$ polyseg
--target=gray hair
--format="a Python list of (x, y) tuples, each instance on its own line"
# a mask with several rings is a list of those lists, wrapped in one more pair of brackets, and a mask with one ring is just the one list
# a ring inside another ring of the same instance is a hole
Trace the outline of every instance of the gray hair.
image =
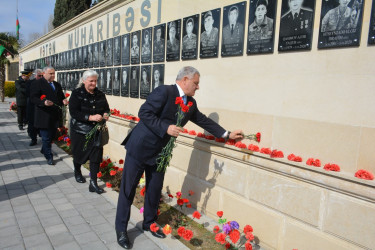
[(189, 79), (193, 78), (196, 73), (199, 77), (200, 75), (199, 71), (195, 68), (191, 66), (184, 66), (178, 73), (176, 79), (176, 81), (182, 80), (185, 76), (189, 78)]
[(93, 70), (86, 70), (83, 74), (80, 80), (79, 79), (79, 83), (78, 83), (76, 88), (80, 88), (83, 84), (83, 80), (84, 82), (87, 78), (95, 76), (97, 79), (98, 77), (99, 76), (97, 72)]
[(54, 71), (54, 68), (50, 66), (47, 66), (43, 68), (43, 70), (44, 74), (47, 70), (53, 69)]
[(33, 72), (33, 73), (29, 80), (34, 80), (38, 74), (43, 73), (43, 70), (41, 69), (35, 69)]

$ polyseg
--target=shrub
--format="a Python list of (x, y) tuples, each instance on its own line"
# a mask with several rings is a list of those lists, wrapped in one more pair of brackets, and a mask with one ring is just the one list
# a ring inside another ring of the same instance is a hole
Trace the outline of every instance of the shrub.
[(5, 81), (4, 90), (4, 92), (5, 96), (10, 97), (14, 97), (16, 92), (15, 83), (14, 81)]

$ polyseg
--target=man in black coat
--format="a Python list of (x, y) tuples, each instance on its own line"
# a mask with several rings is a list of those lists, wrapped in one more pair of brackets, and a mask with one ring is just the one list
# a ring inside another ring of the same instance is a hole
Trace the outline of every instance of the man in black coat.
[(55, 136), (59, 121), (62, 117), (62, 106), (68, 104), (68, 101), (66, 100), (60, 84), (54, 81), (55, 77), (55, 70), (51, 67), (45, 67), (43, 70), (43, 77), (35, 82), (31, 91), (31, 100), (35, 107), (35, 114), (34, 127), (39, 128), (42, 139), (42, 147), (41, 152), (46, 157), (48, 165), (53, 165), (53, 157), (51, 149), (51, 143)]
[[(194, 68), (189, 66), (181, 69), (178, 74), (175, 85), (163, 85), (155, 89), (148, 97), (146, 101), (141, 107), (139, 111), (140, 121), (123, 142), (127, 151), (120, 190), (115, 224), (118, 244), (127, 249), (132, 247), (127, 234), (127, 227), (130, 216), (130, 210), (135, 194), (135, 190), (144, 171), (146, 175), (146, 191), (145, 196), (143, 230), (150, 231), (150, 225), (156, 220), (158, 207), (165, 173), (157, 171), (156, 160), (163, 147), (167, 144), (171, 136), (177, 137), (182, 130), (182, 128), (189, 120), (208, 131), (215, 136), (239, 140), (243, 139), (242, 131), (238, 130), (231, 132), (227, 131), (215, 122), (207, 117), (198, 110), (196, 101), (193, 97), (195, 93), (199, 88), (199, 83), (200, 73)], [(175, 102), (177, 97), (182, 97), (186, 103), (192, 102), (189, 110), (185, 115), (180, 127), (176, 127), (176, 114), (178, 110), (178, 106)], [(166, 237), (160, 228), (157, 232), (152, 232), (153, 236), (161, 238)]]
[(27, 98), (26, 89), (27, 84), (26, 83), (28, 80), (32, 72), (29, 70), (25, 70), (21, 72), (22, 75), (15, 81), (16, 93), (17, 114), (17, 116), (18, 126), (20, 130), (23, 130), (23, 126), (27, 124), (26, 113)]

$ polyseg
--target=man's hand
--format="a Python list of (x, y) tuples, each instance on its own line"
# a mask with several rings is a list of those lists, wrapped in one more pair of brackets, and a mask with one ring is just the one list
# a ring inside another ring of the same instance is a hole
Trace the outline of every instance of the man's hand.
[(49, 100), (45, 100), (45, 103), (44, 101), (45, 106), (52, 106), (54, 103), (53, 102)]
[(178, 137), (179, 133), (185, 130), (182, 129), (184, 128), (178, 127), (175, 125), (169, 125), (167, 132), (167, 134), (174, 137)]
[(89, 121), (101, 122), (100, 121), (104, 118), (99, 114), (95, 114), (97, 115), (90, 115), (89, 117)]
[(107, 122), (109, 118), (109, 114), (108, 113), (104, 113), (103, 116), (103, 117)]
[(229, 138), (237, 141), (241, 141), (244, 137), (243, 135), (243, 131), (239, 129), (240, 130), (236, 130), (230, 133)]

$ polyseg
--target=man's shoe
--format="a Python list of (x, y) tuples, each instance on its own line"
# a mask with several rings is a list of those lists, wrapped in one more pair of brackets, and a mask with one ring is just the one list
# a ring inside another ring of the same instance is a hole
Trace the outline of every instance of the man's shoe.
[(29, 146), (33, 146), (37, 144), (37, 141), (36, 140), (32, 140), (29, 145)]
[(118, 244), (122, 247), (126, 249), (131, 249), (132, 246), (129, 240), (129, 238), (127, 234), (127, 232), (120, 232), (116, 231), (117, 239)]
[(75, 171), (74, 172), (75, 178), (78, 183), (85, 183), (86, 181), (87, 180), (83, 177), (81, 172)]
[(91, 192), (97, 192), (95, 193), (100, 194), (104, 192), (104, 190), (97, 185), (97, 181), (95, 181), (91, 179), (90, 181), (89, 190)]
[(54, 165), (53, 160), (52, 158), (51, 158), (47, 160), (47, 164), (50, 165)]
[(159, 228), (156, 232), (151, 231), (149, 227), (142, 226), (142, 227), (144, 231), (148, 231), (152, 233), (151, 234), (155, 237), (160, 238), (166, 238), (166, 236), (163, 232), (162, 229)]

